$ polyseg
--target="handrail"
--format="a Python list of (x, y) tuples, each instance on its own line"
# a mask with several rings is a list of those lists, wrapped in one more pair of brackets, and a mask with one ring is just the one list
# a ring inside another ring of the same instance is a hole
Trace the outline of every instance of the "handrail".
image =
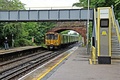
[(116, 20), (116, 24), (117, 24), (119, 28), (119, 32), (120, 34), (120, 29), (118, 20)]
[(109, 8), (109, 38), (108, 36), (109, 44), (109, 56), (113, 55), (111, 53), (111, 31), (112, 27), (111, 23), (112, 19), (111, 20), (112, 15), (110, 14), (111, 12), (111, 8)]
[(116, 29), (118, 40), (120, 45), (120, 33), (119, 35), (120, 31), (119, 28), (120, 30), (118, 22), (116, 21), (113, 9), (113, 6), (111, 10), (110, 13), (111, 11), (112, 20), (113, 24)]
[[(112, 8), (110, 12), (112, 17), (113, 24), (114, 26), (112, 27), (115, 27), (115, 19), (116, 21), (115, 15), (113, 10), (113, 6), (110, 7)], [(112, 12), (112, 13), (111, 14), (111, 12)]]

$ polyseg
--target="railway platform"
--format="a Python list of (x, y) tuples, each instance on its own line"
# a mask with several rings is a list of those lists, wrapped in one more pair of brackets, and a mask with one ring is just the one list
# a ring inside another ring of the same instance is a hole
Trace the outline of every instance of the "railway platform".
[[(50, 67), (42, 66), (39, 68), (35, 70), (30, 73), (29, 73), (18, 80), (115, 80), (113, 79), (117, 80), (120, 80), (120, 60), (114, 61), (112, 61), (112, 64), (103, 64), (105, 65), (101, 64), (91, 65), (89, 64), (89, 60), (90, 56), (88, 55), (86, 50), (88, 50), (84, 47), (74, 47), (74, 48), (64, 54), (68, 54), (62, 58), (56, 63), (54, 65), (48, 64)], [(45, 68), (40, 68), (42, 67), (47, 67)]]
[(25, 47), (21, 47), (11, 48), (7, 50), (3, 49), (0, 50), (0, 55), (9, 53), (19, 51), (30, 49), (39, 47), (41, 46), (23, 46)]
[(79, 48), (73, 53), (71, 55), (68, 59), (69, 60), (66, 60), (64, 64), (59, 67), (47, 80), (114, 80), (114, 79), (116, 80), (120, 80), (120, 63), (115, 63), (115, 62), (110, 65), (98, 65), (100, 64), (94, 65), (90, 65), (89, 62), (88, 58), (90, 57), (85, 53), (87, 52), (85, 48), (81, 48), (81, 47)]

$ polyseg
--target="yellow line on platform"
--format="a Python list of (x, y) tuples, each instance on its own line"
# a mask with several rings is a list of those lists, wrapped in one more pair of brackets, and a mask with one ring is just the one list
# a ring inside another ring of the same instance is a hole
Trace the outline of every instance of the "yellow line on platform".
[(72, 52), (70, 53), (60, 60), (60, 61), (50, 68), (37, 79), (37, 80), (41, 80), (43, 78), (51, 71), (56, 67), (64, 60), (72, 54)]

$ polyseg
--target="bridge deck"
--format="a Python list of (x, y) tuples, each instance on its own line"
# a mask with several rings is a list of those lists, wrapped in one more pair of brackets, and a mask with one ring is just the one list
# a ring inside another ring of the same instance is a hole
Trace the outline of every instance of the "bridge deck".
[[(88, 13), (87, 9), (59, 9), (57, 10), (16, 10), (4, 11), (0, 11), (0, 21), (4, 21), (2, 22), (9, 21), (7, 22), (12, 21), (16, 22), (21, 21), (27, 21), (25, 22), (30, 21), (76, 21), (76, 20), (78, 21), (83, 20), (87, 20), (87, 11)], [(90, 20), (93, 20), (93, 13), (94, 15), (93, 9), (90, 9)]]

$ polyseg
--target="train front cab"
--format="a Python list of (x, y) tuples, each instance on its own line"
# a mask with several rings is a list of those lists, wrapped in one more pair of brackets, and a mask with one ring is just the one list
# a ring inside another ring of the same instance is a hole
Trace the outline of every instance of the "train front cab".
[(60, 35), (58, 33), (50, 32), (46, 34), (45, 39), (45, 43), (48, 49), (51, 50), (57, 49), (60, 45)]

